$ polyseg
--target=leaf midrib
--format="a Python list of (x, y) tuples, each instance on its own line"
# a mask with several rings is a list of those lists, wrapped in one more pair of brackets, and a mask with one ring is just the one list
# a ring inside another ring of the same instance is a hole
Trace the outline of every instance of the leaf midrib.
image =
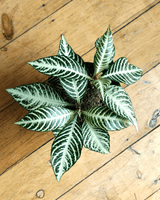
[[(98, 64), (97, 68), (96, 73), (99, 73), (101, 70), (101, 65), (103, 61), (105, 53), (106, 53), (106, 48), (107, 50), (109, 38), (107, 38), (107, 42), (105, 44), (105, 48), (104, 48), (100, 57), (100, 62), (98, 62)], [(103, 45), (102, 44), (102, 40), (100, 44), (99, 43), (99, 47), (100, 49)], [(110, 34), (107, 33), (107, 36), (104, 37), (106, 37)], [(96, 52), (99, 54), (100, 54), (98, 51)]]
[(104, 149), (102, 150), (106, 152), (106, 150), (103, 146), (103, 144), (102, 146), (99, 140), (99, 139), (95, 133), (94, 128), (93, 130), (92, 126), (87, 123), (89, 128), (93, 134), (91, 135), (94, 137), (98, 144), (101, 149)]
[[(34, 94), (29, 95), (29, 93), (27, 94), (28, 93), (24, 93), (17, 91), (19, 92), (16, 91), (15, 95), (17, 95), (25, 97), (27, 97), (23, 99), (25, 100), (29, 98), (31, 99), (32, 96), (32, 100), (36, 100), (41, 102), (52, 103), (52, 104), (56, 102), (57, 104), (60, 103), (64, 105), (70, 105), (70, 104), (66, 102), (61, 100), (62, 99), (57, 100), (59, 99), (54, 99), (48, 98), (44, 96), (39, 96), (41, 95), (37, 96), (33, 95)], [(48, 97), (50, 97), (49, 95)]]
[(66, 144), (63, 152), (64, 152), (62, 156), (62, 159), (59, 170), (60, 174), (58, 177), (60, 176), (60, 178), (63, 173), (63, 169), (65, 162), (65, 157), (67, 154), (68, 147), (70, 143), (72, 136), (73, 130), (75, 126), (76, 120), (76, 116), (75, 119), (71, 122), (73, 122), (71, 126), (71, 132), (70, 130), (71, 134), (70, 132), (67, 142), (67, 144)]
[(133, 72), (139, 71), (139, 69), (135, 69), (133, 70), (126, 70), (115, 72), (109, 73), (105, 75), (104, 75), (100, 78), (105, 78), (110, 77), (116, 75), (123, 74), (127, 74), (128, 71), (129, 74)]
[[(53, 68), (57, 70), (64, 70), (66, 72), (70, 71), (71, 72), (77, 74), (78, 74), (83, 77), (89, 79), (91, 79), (91, 77), (84, 73), (82, 73), (78, 71), (72, 69), (67, 66), (67, 68), (59, 65), (54, 66), (56, 65), (53, 65), (49, 64), (51, 65), (44, 63), (46, 64), (42, 64), (41, 62), (41, 67), (47, 67), (47, 69), (49, 69), (53, 70)], [(53, 75), (56, 76), (56, 74)]]
[(56, 119), (56, 120), (64, 118), (73, 114), (74, 113), (70, 112), (69, 113), (62, 115), (61, 115), (57, 117), (43, 118), (44, 119), (30, 120), (31, 121), (26, 120), (15, 122), (17, 124), (22, 124), (27, 122), (30, 123), (42, 122), (46, 121), (50, 121)]
[[(84, 115), (86, 115), (90, 117), (93, 118), (97, 118), (95, 119), (99, 118), (100, 120), (105, 119), (103, 120), (108, 120), (115, 121), (113, 120), (118, 121), (123, 121), (122, 118), (111, 117), (102, 115), (97, 115), (84, 111), (84, 113), (83, 111)], [(128, 120), (126, 119), (124, 119), (124, 122)], [(86, 114), (86, 113), (87, 113), (88, 114)]]

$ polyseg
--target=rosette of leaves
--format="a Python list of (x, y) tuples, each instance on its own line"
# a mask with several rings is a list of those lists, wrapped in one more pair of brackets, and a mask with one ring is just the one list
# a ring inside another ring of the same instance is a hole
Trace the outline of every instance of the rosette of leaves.
[[(53, 79), (53, 87), (47, 84), (41, 83), (36, 83), (20, 86), (13, 88), (7, 89), (7, 92), (22, 106), (30, 112), (17, 122), (14, 123), (30, 130), (46, 132), (47, 131), (52, 131), (55, 136), (51, 149), (51, 162), (57, 181), (60, 181), (62, 175), (74, 165), (80, 157), (83, 145), (90, 150), (105, 154), (110, 152), (110, 139), (108, 131), (120, 130), (133, 124), (138, 131), (137, 121), (131, 101), (128, 95), (119, 83), (123, 83), (129, 85), (134, 83), (139, 80), (142, 75), (142, 70), (134, 65), (129, 64), (126, 58), (122, 57), (114, 62), (113, 58), (115, 54), (115, 49), (111, 31), (109, 27), (102, 37), (98, 38), (95, 44), (96, 49), (93, 66), (93, 72), (92, 76), (88, 75), (87, 70), (87, 65), (80, 56), (76, 54), (67, 42), (62, 34), (58, 54), (58, 55), (42, 58), (28, 63), (37, 70)], [(82, 110), (82, 100), (87, 89), (88, 83), (97, 88), (105, 105), (92, 107), (86, 110)], [(71, 97), (74, 101), (66, 102), (61, 96), (58, 91)]]

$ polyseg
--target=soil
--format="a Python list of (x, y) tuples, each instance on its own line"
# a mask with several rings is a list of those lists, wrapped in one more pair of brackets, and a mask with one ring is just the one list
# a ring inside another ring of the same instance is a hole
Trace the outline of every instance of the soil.
[[(106, 106), (103, 101), (102, 102), (101, 96), (99, 92), (89, 81), (88, 84), (86, 91), (83, 98), (82, 97), (81, 104), (81, 111), (83, 111), (96, 106)], [(49, 77), (48, 82), (58, 93), (65, 101), (70, 103), (74, 105), (72, 108), (70, 107), (68, 108), (78, 111), (79, 108), (75, 100), (70, 97), (62, 87), (60, 83), (59, 78), (55, 77)], [(93, 63), (91, 63), (87, 62), (86, 64), (85, 62), (87, 72), (90, 77), (92, 77), (94, 72), (94, 68)], [(112, 83), (110, 84), (116, 85), (120, 85), (120, 83), (112, 81)], [(83, 121), (83, 115), (78, 121), (79, 121), (81, 125)]]

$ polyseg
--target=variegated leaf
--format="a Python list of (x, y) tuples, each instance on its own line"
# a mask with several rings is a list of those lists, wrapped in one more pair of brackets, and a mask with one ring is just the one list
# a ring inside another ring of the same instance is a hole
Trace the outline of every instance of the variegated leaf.
[(50, 76), (48, 79), (48, 83), (52, 85), (50, 86), (57, 91), (64, 91), (63, 87), (62, 86), (58, 77), (56, 77)]
[(85, 121), (82, 126), (83, 141), (83, 145), (87, 148), (93, 151), (105, 154), (109, 153), (110, 147), (110, 137), (107, 131), (104, 131), (104, 129), (93, 127), (89, 122)]
[(93, 83), (100, 93), (102, 98), (103, 101), (104, 99), (105, 92), (107, 88), (111, 83), (111, 80), (109, 79), (100, 79), (102, 78), (99, 79), (94, 81)]
[(108, 108), (106, 107), (99, 106), (88, 109), (87, 111), (83, 111), (83, 115), (84, 115), (86, 121), (87, 121), (93, 126), (106, 130), (111, 131), (120, 130), (127, 127), (131, 125), (131, 124), (128, 119), (126, 119), (117, 115), (112, 111)]
[(24, 85), (13, 88), (7, 89), (7, 92), (22, 106), (26, 109), (29, 110), (34, 110), (41, 107), (50, 106), (67, 106), (71, 105), (63, 100), (56, 91), (53, 90), (49, 85), (41, 83), (34, 83), (32, 84)]
[(133, 65), (129, 64), (127, 58), (121, 57), (113, 64), (101, 78), (111, 79), (111, 80), (120, 82), (125, 84), (130, 85), (134, 83), (140, 79), (142, 75), (142, 69), (139, 68)]
[(111, 34), (110, 25), (107, 30), (101, 38), (97, 42), (96, 47), (97, 45), (97, 50), (95, 55), (94, 58), (94, 68), (95, 70), (94, 75), (101, 72), (109, 67), (109, 63), (111, 63), (115, 54), (115, 49), (113, 43), (112, 32)]
[(129, 120), (132, 124), (134, 124), (138, 132), (138, 125), (132, 105), (132, 103), (128, 95), (125, 90), (121, 87), (120, 86), (110, 85), (107, 89), (105, 95), (104, 101), (107, 106), (118, 115)]
[[(57, 129), (53, 131), (53, 135), (56, 136), (59, 134), (66, 125), (66, 123), (63, 127), (57, 128)], [(72, 121), (72, 118), (71, 119)], [(69, 123), (69, 122), (68, 121), (68, 123)]]
[(58, 55), (54, 56), (49, 56), (51, 57), (42, 58), (32, 62), (27, 62), (37, 70), (42, 73), (51, 76), (53, 76), (61, 78), (77, 79), (81, 80), (87, 78), (85, 79), (90, 79), (92, 78), (88, 76), (87, 72), (84, 67), (83, 67), (75, 60), (71, 58), (67, 57), (63, 55)]
[(100, 43), (101, 37), (97, 39), (95, 43), (95, 46), (97, 49)]
[(83, 145), (83, 141), (81, 129), (77, 121), (77, 117), (75, 117), (70, 123), (66, 125), (64, 129), (58, 134), (54, 141), (52, 145), (51, 152), (51, 162), (57, 181), (61, 181), (60, 180), (63, 174), (67, 171), (76, 163), (80, 156)]
[(82, 98), (83, 97), (87, 87), (88, 81), (88, 79), (79, 80), (73, 79), (60, 79), (61, 84), (65, 90), (73, 99), (77, 101), (77, 102), (79, 105)]
[(59, 47), (58, 55), (63, 55), (73, 59), (77, 61), (81, 66), (85, 67), (85, 64), (83, 60), (79, 55), (75, 53), (71, 47), (67, 42), (64, 36), (62, 35), (61, 34), (61, 39)]
[(31, 111), (20, 120), (20, 121), (14, 123), (21, 126), (25, 128), (30, 130), (42, 132), (53, 131), (64, 126), (70, 119), (74, 117), (75, 112), (65, 108), (61, 107), (43, 107), (45, 108), (40, 108), (33, 111)]

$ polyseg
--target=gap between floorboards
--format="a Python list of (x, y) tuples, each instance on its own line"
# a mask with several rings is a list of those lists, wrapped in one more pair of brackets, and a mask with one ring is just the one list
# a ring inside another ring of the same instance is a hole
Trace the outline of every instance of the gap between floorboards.
[(74, 0), (71, 0), (65, 4), (55, 11), (40, 21), (31, 27), (21, 34), (15, 38), (11, 41), (6, 44), (0, 48), (1, 49), (2, 49), (7, 46), (11, 43), (15, 41), (17, 39), (23, 35), (27, 32), (31, 30), (31, 29), (35, 27), (42, 22), (48, 18), (52, 15), (57, 12), (64, 7), (73, 1)]
[[(140, 11), (136, 14), (131, 17), (120, 25), (114, 29), (116, 31), (112, 34), (114, 35), (115, 34), (137, 19), (145, 13), (147, 12), (154, 7), (160, 3), (160, 1), (158, 0), (158, 1), (156, 0), (156, 1), (146, 7)], [(69, 190), (63, 194), (59, 197), (57, 198), (59, 198), (75, 187), (75, 186), (79, 184), (84, 180), (101, 168), (105, 165), (111, 161), (126, 150), (127, 149), (134, 144), (134, 143), (132, 144), (114, 157), (106, 163), (96, 170), (89, 175), (74, 186)], [(22, 161), (29, 156), (35, 152), (49, 142), (54, 139), (54, 137), (36, 149), (25, 157), (23, 159), (19, 160), (5, 170), (0, 176), (2, 175), (16, 164)], [(34, 27), (56, 12), (74, 0), (71, 0), (71, 1), (67, 3), (53, 13), (48, 16), (32, 27), (16, 38), (10, 42), (10, 43), (14, 41), (15, 40), (26, 32), (27, 32)], [(154, 130), (160, 126), (157, 126), (151, 131), (147, 133), (135, 142), (135, 143), (137, 142), (144, 137)], [(142, 77), (147, 73), (156, 67), (160, 63), (159, 61), (156, 65), (146, 72), (144, 73)], [(1, 111), (0, 112), (0, 113), (7, 109), (9, 107), (16, 103), (15, 101)], [(88, 53), (95, 48), (95, 47), (91, 49), (81, 56), (87, 55), (86, 54)], [(124, 87), (127, 88), (128, 86)], [(7, 46), (9, 44), (8, 42)], [(48, 80), (44, 81), (45, 82)]]
[[(143, 9), (136, 14), (131, 17), (120, 25), (112, 30), (113, 31), (113, 35), (114, 35), (118, 32), (125, 28), (128, 25), (134, 21), (147, 12), (154, 7), (160, 3), (160, 1), (158, 0), (154, 1), (154, 2)], [(27, 32), (40, 23), (56, 12), (74, 0), (71, 0), (71, 1), (67, 3), (57, 10), (39, 22), (35, 25), (33, 26), (22, 34), (20, 35), (16, 38), (2, 47), (0, 49), (4, 48), (4, 46), (6, 46), (21, 36), (25, 33)], [(2, 112), (11, 106), (15, 103), (16, 103), (15, 101), (8, 106), (2, 110), (1, 109), (0, 113)], [(80, 56), (82, 57), (86, 55), (88, 53), (94, 49), (96, 48), (94, 47), (92, 48), (88, 51), (82, 55)], [(160, 62), (156, 63), (156, 65), (149, 70), (143, 74), (143, 75), (147, 73), (154, 68), (159, 64), (159, 63)], [(44, 84), (47, 80), (43, 82)], [(127, 87), (126, 85), (125, 88)]]
[[(157, 126), (147, 133), (145, 134), (140, 138), (127, 147), (123, 150), (108, 161), (101, 166), (95, 170), (90, 174), (84, 178), (68, 190), (62, 194), (62, 195), (55, 199), (58, 200), (73, 189), (78, 185), (80, 184), (88, 178), (99, 170), (101, 169), (109, 163), (114, 159), (116, 158), (130, 148), (135, 144), (144, 138), (151, 133), (151, 132), (160, 127), (160, 125), (157, 125)], [(148, 198), (151, 196), (147, 197)]]

